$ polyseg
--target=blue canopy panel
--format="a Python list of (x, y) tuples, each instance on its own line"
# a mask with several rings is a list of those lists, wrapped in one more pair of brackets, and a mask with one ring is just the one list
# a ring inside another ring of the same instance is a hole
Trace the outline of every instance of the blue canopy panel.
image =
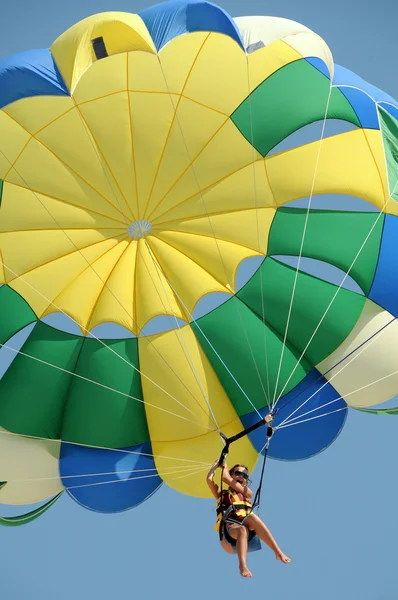
[[(347, 413), (347, 405), (330, 383), (314, 367), (297, 386), (279, 400), (276, 407), (279, 411), (275, 417), (273, 426), (277, 428), (286, 418), (292, 419), (294, 425), (276, 430), (269, 446), (269, 456), (276, 459), (285, 460), (302, 460), (317, 454), (326, 449), (337, 437), (343, 428)], [(258, 453), (264, 449), (266, 438), (266, 429), (261, 427), (248, 435)], [(246, 428), (259, 421), (258, 415), (255, 411), (240, 418), (244, 427)], [(269, 412), (268, 406), (259, 411), (263, 417)]]
[(163, 2), (143, 10), (139, 14), (146, 26), (158, 51), (174, 38), (184, 34), (199, 31), (217, 32), (231, 37), (245, 50), (239, 31), (233, 20), (226, 11), (211, 2), (200, 0), (172, 0), (167, 2)]
[(323, 60), (318, 57), (307, 57), (305, 60), (310, 64), (320, 71), (326, 78), (330, 80), (330, 76), (328, 68), (326, 64)]
[(395, 103), (392, 107), (390, 103), (383, 102), (379, 102), (379, 106), (381, 107), (397, 120), (398, 120), (398, 103), (395, 102)]
[[(398, 119), (398, 104), (392, 97), (370, 84), (354, 73), (343, 67), (335, 64), (335, 69), (333, 85), (339, 88), (340, 90), (350, 103), (356, 113), (363, 128), (380, 129), (377, 111), (377, 103), (381, 106), (393, 116)], [(320, 58), (314, 57), (305, 59), (329, 79), (329, 73), (326, 65)]]
[(157, 491), (162, 482), (157, 472), (153, 458), (151, 444), (146, 443), (118, 450), (99, 449), (62, 442), (60, 458), (60, 473), (63, 484), (73, 499), (80, 504), (92, 510), (105, 513), (114, 513), (136, 507)]
[(361, 123), (362, 127), (380, 129), (377, 111), (377, 104), (379, 104), (391, 114), (397, 118), (398, 112), (398, 103), (391, 97), (376, 87), (368, 83), (354, 73), (336, 64), (334, 80), (333, 84), (338, 87), (347, 98), (356, 112)]
[(387, 214), (385, 218), (380, 250), (376, 271), (371, 289), (368, 297), (380, 306), (391, 313), (394, 317), (398, 317), (398, 255), (397, 250), (398, 228), (398, 217), (393, 215)]
[(22, 52), (6, 58), (0, 61), (0, 109), (15, 101), (29, 97), (43, 95), (61, 96), (70, 95), (67, 87), (54, 61), (49, 49), (41, 49)]

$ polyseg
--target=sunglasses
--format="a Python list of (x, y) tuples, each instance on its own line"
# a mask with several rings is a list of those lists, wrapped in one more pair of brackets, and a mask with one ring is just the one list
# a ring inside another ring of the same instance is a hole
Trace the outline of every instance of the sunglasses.
[(243, 479), (248, 480), (249, 478), (248, 474), (244, 472), (236, 470), (232, 473), (236, 476), (242, 477)]

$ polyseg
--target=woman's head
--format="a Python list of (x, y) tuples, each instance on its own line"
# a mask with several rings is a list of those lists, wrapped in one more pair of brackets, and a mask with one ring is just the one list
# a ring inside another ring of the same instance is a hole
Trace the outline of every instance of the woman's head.
[(249, 472), (248, 468), (244, 465), (240, 464), (235, 464), (229, 471), (230, 474), (233, 479), (243, 485), (247, 485), (247, 483), (249, 479)]

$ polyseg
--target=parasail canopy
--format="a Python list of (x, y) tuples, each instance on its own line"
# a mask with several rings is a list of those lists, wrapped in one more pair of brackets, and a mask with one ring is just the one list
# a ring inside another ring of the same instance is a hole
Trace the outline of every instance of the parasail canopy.
[[(269, 457), (290, 460), (305, 459), (331, 445), (344, 425), (348, 407), (364, 409), (385, 402), (398, 392), (395, 350), (398, 345), (397, 221), (398, 179), (398, 103), (334, 62), (328, 46), (318, 35), (296, 22), (276, 17), (232, 17), (211, 2), (171, 0), (134, 14), (113, 12), (90, 16), (63, 33), (48, 50), (27, 51), (0, 62), (0, 357), (12, 355), (0, 381), (0, 502), (24, 505), (47, 500), (66, 490), (77, 502), (95, 511), (115, 512), (134, 507), (156, 492), (162, 482), (187, 495), (207, 497), (204, 474), (222, 447), (221, 431), (230, 438), (278, 407)], [(253, 468), (267, 440), (260, 428), (231, 446), (231, 458)], [(110, 336), (100, 334), (111, 323)], [(29, 521), (40, 512), (20, 518)]]

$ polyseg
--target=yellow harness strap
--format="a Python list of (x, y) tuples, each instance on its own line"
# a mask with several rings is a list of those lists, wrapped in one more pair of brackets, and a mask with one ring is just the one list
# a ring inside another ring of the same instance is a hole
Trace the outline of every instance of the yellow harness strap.
[[(229, 489), (228, 492), (232, 498), (232, 506), (236, 505), (241, 507), (243, 506), (246, 508), (240, 508), (233, 511), (233, 515), (240, 517), (245, 517), (251, 512), (252, 506), (251, 502), (244, 500), (240, 500), (237, 493), (233, 490)], [(220, 526), (223, 514), (220, 512), (217, 517), (217, 520), (214, 527), (215, 531), (219, 531)], [(218, 510), (221, 506), (222, 502), (222, 498), (221, 497), (217, 507)]]

